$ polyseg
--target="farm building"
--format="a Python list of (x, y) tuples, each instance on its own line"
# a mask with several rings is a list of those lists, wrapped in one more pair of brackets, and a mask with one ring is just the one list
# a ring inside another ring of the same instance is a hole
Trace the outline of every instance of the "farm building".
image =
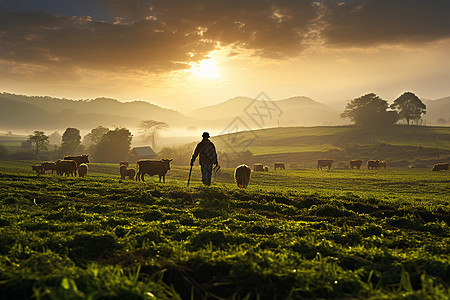
[(132, 148), (131, 153), (131, 159), (134, 163), (135, 162), (140, 159), (154, 159), (158, 156), (150, 146), (143, 146), (141, 147), (136, 147)]

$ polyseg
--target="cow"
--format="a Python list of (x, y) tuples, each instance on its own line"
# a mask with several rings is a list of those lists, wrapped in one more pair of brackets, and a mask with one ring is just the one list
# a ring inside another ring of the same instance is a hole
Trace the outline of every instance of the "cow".
[(56, 163), (54, 162), (43, 162), (41, 165), (43, 169), (44, 173), (46, 172), (44, 171), (49, 171), (51, 170), (52, 175), (56, 169)]
[(87, 175), (88, 169), (88, 165), (84, 163), (83, 163), (78, 166), (78, 173), (79, 177), (85, 177)]
[(35, 165), (31, 166), (32, 170), (35, 171), (38, 176), (41, 174), (44, 174), (45, 173), (44, 170), (41, 165)]
[(257, 163), (255, 164), (254, 165), (254, 170), (255, 172), (260, 171), (264, 171), (264, 168), (262, 164), (258, 163)]
[(56, 162), (57, 174), (60, 175), (64, 175), (68, 176), (71, 175), (76, 177), (77, 165), (77, 163), (73, 160), (59, 160)]
[(362, 160), (350, 160), (350, 167), (352, 170), (355, 166), (359, 171), (362, 164)]
[(251, 168), (244, 164), (243, 164), (235, 168), (234, 175), (234, 177), (238, 187), (245, 188), (248, 186), (250, 177), (251, 169)]
[(159, 175), (159, 182), (161, 182), (161, 178), (162, 178), (164, 183), (165, 183), (165, 176), (168, 170), (170, 170), (170, 162), (174, 160), (172, 159), (151, 160), (149, 159), (144, 159), (137, 161), (137, 167), (138, 171), (136, 177), (136, 181), (140, 181), (141, 179), (144, 183), (144, 176), (145, 174), (149, 174), (151, 176), (155, 175)]
[(264, 171), (267, 172), (269, 171), (269, 166), (264, 166)]
[(127, 161), (121, 161), (119, 164), (119, 166), (122, 166), (123, 165), (127, 167), (129, 166), (129, 162)]
[(129, 179), (133, 180), (135, 176), (136, 172), (134, 168), (127, 168), (125, 165), (121, 165), (119, 169), (120, 171), (121, 179), (125, 179), (128, 175)]
[(274, 165), (274, 170), (277, 170), (277, 168), (281, 169), (285, 169), (285, 164), (281, 162), (275, 162)]
[(435, 164), (432, 170), (433, 171), (439, 171), (443, 170), (448, 171), (449, 169), (449, 163), (437, 163), (439, 164)]
[[(67, 155), (69, 156), (64, 156), (63, 160), (73, 160), (77, 163), (77, 169), (78, 167), (81, 163), (89, 163), (89, 158), (88, 160), (89, 155)], [(76, 171), (75, 174), (76, 176)]]
[(368, 170), (371, 170), (378, 169), (380, 161), (378, 160), (368, 160), (367, 163)]
[(318, 160), (317, 161), (317, 167), (318, 171), (320, 168), (320, 170), (324, 167), (328, 167), (328, 170), (330, 170), (333, 162), (335, 161), (332, 159), (320, 159)]
[(387, 164), (386, 161), (380, 161), (378, 165), (379, 168), (383, 168), (386, 169), (387, 168)]

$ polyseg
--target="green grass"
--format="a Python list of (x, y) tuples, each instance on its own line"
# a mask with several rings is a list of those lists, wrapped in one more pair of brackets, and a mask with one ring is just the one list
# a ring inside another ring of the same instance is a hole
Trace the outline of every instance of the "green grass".
[[(450, 127), (405, 126), (400, 125), (387, 128), (367, 129), (356, 128), (351, 126), (290, 127), (272, 128), (252, 131), (250, 132), (241, 132), (231, 135), (213, 139), (219, 149), (228, 150), (232, 149), (237, 151), (246, 150), (241, 146), (251, 144), (251, 149), (256, 148), (254, 154), (262, 154), (296, 152), (313, 151), (320, 151), (337, 148), (338, 150), (342, 146), (348, 144), (370, 145), (380, 143), (384, 143), (399, 146), (409, 146), (435, 148), (446, 150), (450, 150)], [(236, 138), (233, 142), (230, 137)]]
[(105, 299), (275, 299), (333, 298), (414, 299), (448, 299), (450, 276), (450, 173), (420, 169), (356, 170), (318, 171), (314, 169), (287, 170), (253, 173), (248, 190), (237, 189), (230, 176), (233, 169), (223, 169), (222, 178), (215, 178), (212, 187), (201, 186), (198, 166), (194, 167), (191, 187), (185, 187), (189, 169), (185, 167), (173, 167), (166, 176), (166, 184), (159, 184), (155, 176), (144, 183), (120, 179), (116, 164), (89, 164), (88, 178), (67, 178), (49, 174), (38, 177), (31, 172), (31, 162), (0, 162), (0, 296), (7, 299)]

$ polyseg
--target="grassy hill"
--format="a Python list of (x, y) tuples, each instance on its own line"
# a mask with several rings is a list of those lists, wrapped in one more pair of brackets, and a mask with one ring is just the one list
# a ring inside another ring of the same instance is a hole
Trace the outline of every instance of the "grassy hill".
[[(333, 170), (329, 172), (313, 170), (288, 170), (253, 173), (248, 190), (237, 189), (231, 179), (216, 178), (212, 187), (206, 188), (199, 183), (200, 171), (195, 166), (191, 188), (185, 187), (189, 167), (173, 167), (167, 175), (167, 184), (158, 184), (155, 178), (148, 178), (145, 183), (119, 179), (117, 164), (90, 164), (88, 178), (67, 178), (49, 174), (38, 177), (30, 171), (32, 162), (0, 162), (0, 296), (9, 299), (275, 299), (448, 299), (450, 276), (450, 208), (448, 171), (438, 173), (427, 170)], [(233, 169), (224, 169), (229, 175)]]
[(311, 166), (319, 158), (331, 158), (337, 160), (360, 159), (378, 159), (390, 161), (406, 160), (409, 164), (417, 160), (430, 160), (427, 164), (433, 164), (432, 160), (450, 159), (450, 127), (403, 126), (399, 125), (388, 128), (372, 129), (356, 128), (352, 126), (290, 127), (284, 127), (240, 132), (212, 138), (216, 144), (216, 148), (230, 155), (248, 150), (254, 155), (253, 160), (249, 163), (257, 161), (271, 165), (274, 161), (285, 161), (296, 165)]

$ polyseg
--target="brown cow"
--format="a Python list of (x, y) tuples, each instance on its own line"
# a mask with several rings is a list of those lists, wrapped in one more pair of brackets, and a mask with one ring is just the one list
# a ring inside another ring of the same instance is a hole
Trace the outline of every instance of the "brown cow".
[(31, 166), (32, 170), (35, 171), (38, 176), (41, 174), (44, 174), (45, 173), (44, 170), (41, 165), (35, 165)]
[(285, 169), (285, 163), (279, 162), (275, 162), (274, 165), (274, 170), (277, 170), (277, 168), (281, 169)]
[(359, 171), (362, 164), (362, 160), (350, 160), (350, 167), (352, 170), (355, 166)]
[(245, 188), (248, 186), (250, 177), (251, 169), (251, 168), (244, 164), (243, 164), (235, 168), (234, 175), (234, 177), (238, 187)]
[[(89, 158), (88, 160), (89, 155), (67, 155), (69, 156), (64, 156), (63, 160), (73, 160), (77, 163), (77, 169), (78, 167), (81, 163), (89, 163)], [(75, 174), (76, 176), (76, 171)]]
[(57, 174), (61, 175), (65, 175), (67, 176), (71, 175), (76, 177), (77, 165), (77, 163), (73, 160), (59, 160), (56, 162)]
[(124, 165), (121, 165), (120, 167), (120, 171), (121, 179), (125, 179), (128, 175), (129, 179), (133, 180), (135, 176), (136, 172), (134, 168), (128, 168)]
[(51, 170), (52, 175), (56, 169), (56, 163), (54, 162), (43, 162), (41, 165), (43, 169), (44, 173), (46, 172), (44, 171), (49, 171)]
[(162, 178), (164, 183), (165, 183), (165, 176), (168, 170), (170, 170), (170, 162), (174, 159), (166, 159), (156, 160), (142, 159), (144, 160), (139, 160), (137, 163), (137, 167), (138, 171), (136, 177), (136, 181), (142, 180), (144, 183), (144, 176), (145, 174), (149, 174), (151, 176), (155, 175), (159, 175), (159, 182), (161, 182), (161, 178)]
[(85, 177), (87, 175), (88, 169), (88, 165), (84, 163), (83, 163), (78, 166), (78, 173), (79, 177)]
[(328, 167), (328, 170), (330, 170), (333, 162), (335, 161), (332, 159), (320, 159), (318, 160), (317, 161), (317, 167), (318, 171), (320, 168), (320, 170), (324, 167)]
[(255, 164), (254, 165), (254, 170), (255, 172), (260, 171), (264, 171), (264, 168), (262, 164), (258, 163), (257, 163)]
[(448, 171), (449, 169), (449, 163), (437, 163), (439, 164), (435, 164), (432, 170), (433, 171), (439, 171), (443, 170)]
[(378, 169), (380, 161), (378, 160), (368, 160), (367, 163), (368, 170), (371, 170)]
[(387, 164), (386, 161), (380, 161), (378, 165), (379, 168), (383, 168), (386, 169), (387, 168)]

